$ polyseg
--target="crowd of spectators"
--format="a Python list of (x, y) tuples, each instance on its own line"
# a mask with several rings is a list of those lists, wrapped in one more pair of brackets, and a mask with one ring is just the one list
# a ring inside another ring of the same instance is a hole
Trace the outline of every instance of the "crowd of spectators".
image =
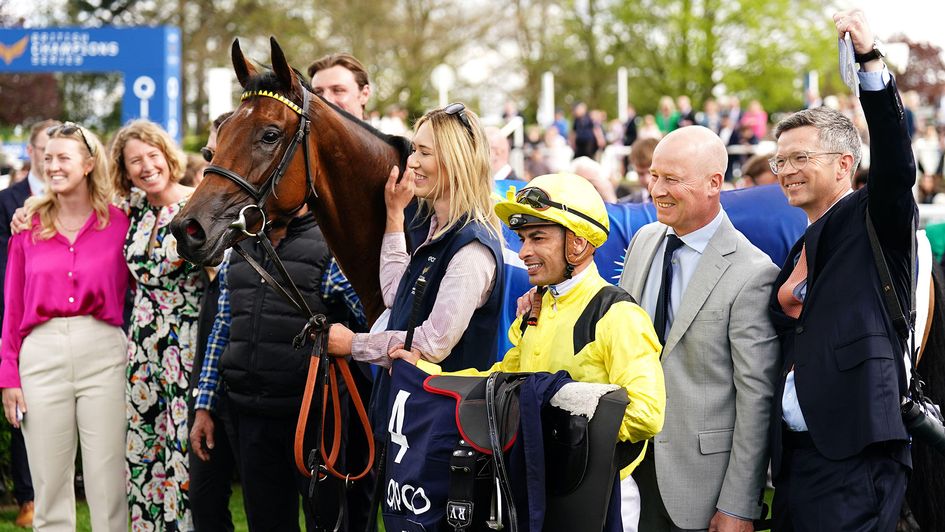
[[(649, 157), (653, 143), (672, 131), (688, 125), (702, 125), (717, 134), (730, 152), (724, 186), (727, 190), (777, 183), (766, 162), (773, 154), (775, 145), (771, 132), (772, 118), (760, 100), (752, 99), (744, 106), (736, 95), (705, 99), (699, 111), (693, 108), (690, 97), (682, 95), (675, 98), (662, 96), (654, 113), (638, 113), (634, 105), (627, 106), (626, 121), (608, 117), (606, 111), (589, 108), (583, 101), (574, 105), (570, 120), (564, 109), (556, 110), (554, 121), (546, 127), (536, 124), (526, 125), (522, 149), (524, 174), (521, 178), (526, 181), (539, 175), (582, 168), (581, 175), (588, 175), (587, 163), (579, 160), (585, 158), (599, 162), (600, 175), (591, 180), (600, 191), (602, 182), (610, 182), (610, 189), (601, 192), (606, 202), (615, 193), (618, 202), (643, 202), (649, 197), (646, 191)], [(918, 169), (916, 195), (919, 203), (945, 203), (945, 123), (939, 124), (917, 112), (920, 107), (918, 96), (912, 91), (903, 94), (908, 130), (912, 136)], [(808, 92), (805, 99), (805, 108), (826, 107), (839, 111), (853, 122), (865, 147), (869, 146), (869, 136), (859, 100), (846, 95), (829, 95), (822, 98), (814, 92)], [(637, 157), (639, 164), (633, 164), (632, 153), (642, 141), (649, 141), (643, 156)], [(869, 160), (866, 156), (861, 164), (862, 169), (868, 169)]]

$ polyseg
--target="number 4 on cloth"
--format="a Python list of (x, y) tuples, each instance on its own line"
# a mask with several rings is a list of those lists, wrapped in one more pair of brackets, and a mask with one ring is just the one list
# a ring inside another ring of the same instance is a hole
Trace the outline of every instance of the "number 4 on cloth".
[(400, 390), (397, 395), (393, 405), (389, 423), (390, 443), (401, 446), (393, 462), (400, 464), (409, 446), (406, 436), (402, 433), (404, 421), (406, 402), (411, 394), (404, 390)]

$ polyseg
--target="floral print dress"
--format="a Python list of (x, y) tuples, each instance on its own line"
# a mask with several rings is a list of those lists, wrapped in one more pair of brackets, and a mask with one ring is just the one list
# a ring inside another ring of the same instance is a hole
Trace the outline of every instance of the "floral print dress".
[(186, 397), (197, 341), (198, 300), (204, 288), (200, 278), (200, 269), (183, 260), (177, 253), (176, 241), (169, 229), (169, 223), (186, 203), (186, 198), (171, 206), (151, 207), (142, 191), (134, 190), (129, 201), (128, 212), (131, 222), (124, 249), (126, 261), (137, 284), (129, 330), (126, 396), (129, 425), (127, 436), (128, 489), (131, 529), (135, 531), (193, 530), (187, 495), (189, 486), (187, 402)]

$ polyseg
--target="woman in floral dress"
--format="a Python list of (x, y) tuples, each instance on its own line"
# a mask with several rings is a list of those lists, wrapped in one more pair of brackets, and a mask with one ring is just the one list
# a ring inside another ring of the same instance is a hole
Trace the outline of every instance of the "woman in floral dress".
[(198, 268), (186, 262), (177, 253), (176, 242), (167, 225), (184, 205), (193, 190), (178, 183), (184, 172), (185, 160), (167, 133), (154, 123), (138, 120), (124, 127), (116, 134), (112, 147), (113, 171), (116, 184), (129, 198), (127, 207), (130, 223), (124, 249), (125, 259), (137, 285), (129, 330), (127, 409), (129, 423), (127, 441), (128, 491), (132, 531), (193, 530), (187, 495), (189, 477), (187, 465), (188, 436), (186, 396), (197, 340), (198, 301), (203, 288)]

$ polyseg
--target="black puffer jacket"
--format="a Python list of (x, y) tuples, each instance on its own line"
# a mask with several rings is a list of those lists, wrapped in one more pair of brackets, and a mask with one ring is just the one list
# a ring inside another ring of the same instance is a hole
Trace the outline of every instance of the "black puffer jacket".
[[(264, 283), (260, 277), (239, 254), (233, 252), (226, 282), (230, 293), (231, 321), (229, 344), (222, 356), (221, 367), (230, 400), (234, 407), (269, 416), (297, 416), (304, 389), (311, 348), (310, 342), (297, 351), (292, 346), (292, 340), (301, 330), (307, 320), (271, 287)], [(319, 227), (311, 214), (291, 220), (287, 233), (276, 249), (288, 272), (306, 299), (313, 312), (327, 314), (330, 321), (336, 321), (321, 298), (321, 281), (331, 255)], [(274, 265), (257, 242), (244, 241), (240, 245), (276, 279), (282, 281)]]

